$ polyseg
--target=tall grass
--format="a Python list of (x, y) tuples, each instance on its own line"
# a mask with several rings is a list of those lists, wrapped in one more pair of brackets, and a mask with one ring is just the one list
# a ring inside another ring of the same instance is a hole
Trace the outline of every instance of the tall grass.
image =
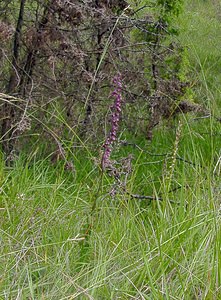
[[(135, 199), (120, 193), (113, 198), (108, 194), (112, 183), (107, 176), (101, 190), (97, 193), (100, 178), (98, 170), (94, 167), (88, 152), (77, 154), (76, 173), (64, 169), (62, 164), (54, 166), (47, 161), (36, 161), (34, 156), (25, 161), (21, 156), (13, 170), (6, 168), (2, 162), (0, 171), (1, 185), (1, 247), (0, 264), (1, 268), (0, 299), (216, 299), (220, 297), (220, 198), (217, 179), (213, 172), (218, 156), (219, 136), (210, 134), (204, 136), (199, 132), (211, 128), (213, 133), (219, 130), (220, 125), (212, 120), (206, 120), (208, 124), (200, 125), (184, 118), (177, 152), (178, 157), (186, 160), (176, 160), (169, 183), (165, 178), (166, 171), (170, 170), (171, 156), (153, 156), (165, 153), (173, 153), (177, 133), (173, 130), (159, 131), (151, 146), (143, 143), (142, 149), (133, 150), (133, 172), (128, 180), (127, 187), (131, 192), (162, 197), (162, 201), (155, 200), (151, 201)], [(115, 155), (121, 156), (132, 152), (131, 146), (126, 146)], [(91, 217), (91, 209), (95, 195), (97, 199), (97, 209)], [(90, 223), (90, 234), (86, 234)], [(136, 143), (141, 144), (138, 139)]]

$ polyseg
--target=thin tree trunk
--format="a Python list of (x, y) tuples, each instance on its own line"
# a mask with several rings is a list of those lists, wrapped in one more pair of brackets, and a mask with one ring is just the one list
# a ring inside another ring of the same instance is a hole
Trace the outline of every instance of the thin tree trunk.
[[(38, 42), (39, 42), (38, 38), (37, 38), (27, 53), (25, 62), (21, 75), (19, 86), (19, 92), (23, 98), (26, 94), (27, 85), (30, 84), (33, 71), (36, 61), (36, 57), (38, 53), (39, 49), (39, 47)], [(44, 13), (42, 18), (39, 22), (38, 20), (36, 31), (39, 36), (49, 22), (50, 9), (52, 4), (53, 4), (53, 1), (50, 1), (46, 7), (45, 6)]]
[[(22, 30), (24, 13), (25, 5), (26, 0), (21, 0), (20, 3), (20, 7), (19, 14), (17, 22), (16, 30), (14, 36), (13, 48), (12, 63), (12, 67), (10, 76), (8, 84), (6, 88), (6, 93), (11, 94), (13, 94), (16, 88), (18, 78), (19, 74), (19, 68), (18, 63), (20, 52), (21, 36), (21, 32)], [(2, 149), (4, 153), (5, 153), (7, 157), (13, 149), (13, 145), (11, 141), (10, 140), (12, 133), (12, 128), (11, 130), (12, 125), (15, 115), (15, 108), (11, 105), (9, 103), (5, 103), (4, 106), (5, 117), (2, 122), (1, 133), (1, 137), (3, 140), (2, 145)]]

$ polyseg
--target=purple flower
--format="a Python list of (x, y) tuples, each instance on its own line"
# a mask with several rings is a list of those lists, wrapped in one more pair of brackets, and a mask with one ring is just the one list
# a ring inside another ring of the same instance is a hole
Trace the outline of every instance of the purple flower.
[(114, 77), (113, 82), (114, 86), (114, 90), (111, 95), (115, 99), (114, 103), (111, 107), (112, 114), (111, 115), (111, 128), (108, 137), (107, 137), (105, 142), (103, 145), (104, 150), (101, 163), (102, 165), (102, 170), (105, 170), (109, 165), (110, 167), (110, 158), (112, 150), (112, 146), (116, 139), (119, 126), (120, 117), (122, 100), (122, 86), (121, 75), (119, 74)]

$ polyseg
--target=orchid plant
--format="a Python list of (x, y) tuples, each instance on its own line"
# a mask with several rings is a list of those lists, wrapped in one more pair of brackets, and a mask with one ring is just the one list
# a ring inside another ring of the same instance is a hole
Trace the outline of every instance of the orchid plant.
[(114, 87), (114, 91), (112, 92), (112, 96), (115, 100), (112, 106), (111, 107), (111, 113), (112, 111), (111, 118), (111, 128), (109, 133), (103, 145), (104, 152), (103, 153), (101, 163), (102, 167), (103, 172), (107, 167), (111, 166), (111, 163), (110, 158), (113, 147), (114, 142), (116, 141), (118, 129), (119, 129), (119, 124), (121, 111), (122, 101), (122, 79), (121, 74), (119, 74), (114, 77), (113, 81)]

